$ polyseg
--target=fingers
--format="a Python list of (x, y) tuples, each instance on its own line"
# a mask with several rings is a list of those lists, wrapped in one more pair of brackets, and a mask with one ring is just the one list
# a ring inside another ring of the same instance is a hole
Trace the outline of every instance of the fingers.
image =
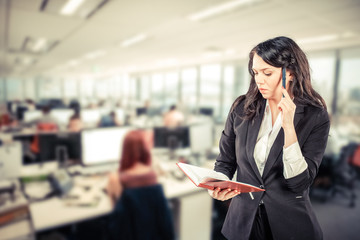
[(278, 108), (283, 112), (294, 112), (296, 107), (296, 106), (290, 97), (286, 89), (282, 88), (282, 92), (284, 96), (281, 100), (278, 105)]
[(236, 190), (226, 189), (221, 190), (220, 188), (216, 188), (213, 192), (212, 194), (213, 198), (217, 199), (218, 200), (224, 201), (234, 197), (239, 194), (240, 194), (240, 192)]
[(290, 99), (291, 99), (290, 96), (285, 88), (282, 87), (282, 92), (285, 98)]

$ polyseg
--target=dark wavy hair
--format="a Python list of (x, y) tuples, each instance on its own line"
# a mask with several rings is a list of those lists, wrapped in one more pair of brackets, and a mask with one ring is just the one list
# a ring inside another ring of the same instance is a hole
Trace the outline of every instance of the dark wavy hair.
[(254, 73), (252, 69), (253, 59), (255, 53), (263, 59), (267, 63), (272, 66), (280, 68), (284, 67), (289, 70), (292, 76), (292, 81), (289, 82), (290, 95), (294, 97), (294, 103), (297, 105), (310, 105), (326, 109), (326, 104), (322, 97), (312, 88), (309, 63), (305, 54), (293, 40), (287, 37), (281, 36), (261, 42), (251, 50), (249, 56), (248, 70), (251, 76), (250, 86), (246, 94), (238, 97), (232, 105), (231, 111), (233, 111), (240, 102), (244, 101), (244, 114), (243, 118), (248, 119), (252, 119), (260, 114), (261, 101), (264, 99), (258, 89), (255, 79)]

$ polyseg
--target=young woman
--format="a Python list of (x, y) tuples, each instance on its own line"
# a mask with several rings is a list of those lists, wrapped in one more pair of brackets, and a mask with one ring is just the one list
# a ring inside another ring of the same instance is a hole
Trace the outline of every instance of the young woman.
[[(211, 193), (214, 198), (220, 200), (232, 199), (223, 227), (222, 232), (227, 239), (268, 239), (285, 240), (322, 239), (322, 232), (311, 206), (309, 195), (309, 188), (317, 173), (326, 146), (330, 124), (325, 102), (319, 94), (312, 88), (309, 64), (305, 54), (292, 39), (285, 37), (277, 37), (263, 42), (252, 49), (249, 55), (249, 62), (248, 67), (251, 78), (250, 86), (246, 94), (237, 98), (233, 104), (227, 119), (225, 127), (220, 140), (220, 153), (216, 161), (215, 170), (224, 174), (231, 179), (237, 170), (237, 181), (245, 182), (263, 188), (264, 192), (253, 193), (253, 198), (248, 194), (241, 194), (234, 190), (229, 189), (223, 190), (217, 189)], [(282, 85), (282, 78), (284, 74), (286, 79), (286, 89)]]
[(122, 148), (122, 156), (120, 162), (120, 166), (119, 171), (110, 175), (107, 190), (114, 206), (119, 199), (124, 188), (130, 188), (141, 187), (145, 186), (154, 185), (158, 183), (156, 174), (151, 164), (151, 159), (150, 150), (148, 145), (146, 141), (146, 132), (141, 130), (135, 130), (128, 133), (125, 137), (124, 142)]
[(114, 211), (110, 218), (109, 227), (109, 235), (110, 239), (140, 240), (145, 239), (170, 240), (175, 239), (174, 227), (170, 209), (162, 187), (158, 182), (156, 174), (151, 165), (151, 159), (149, 145), (146, 141), (146, 131), (135, 130), (130, 132), (126, 135), (124, 140), (119, 172), (110, 176), (107, 191), (114, 205)]

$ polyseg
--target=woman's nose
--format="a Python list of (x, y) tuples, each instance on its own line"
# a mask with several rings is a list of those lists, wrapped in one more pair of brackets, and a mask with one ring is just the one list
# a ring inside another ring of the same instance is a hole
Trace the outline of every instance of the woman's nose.
[(256, 77), (255, 80), (256, 83), (259, 84), (263, 84), (264, 83), (264, 79), (261, 77)]

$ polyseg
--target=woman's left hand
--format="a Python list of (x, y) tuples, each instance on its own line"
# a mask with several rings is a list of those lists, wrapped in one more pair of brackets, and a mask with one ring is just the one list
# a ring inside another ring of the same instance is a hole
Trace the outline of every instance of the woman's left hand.
[(283, 131), (292, 130), (294, 127), (294, 118), (296, 107), (296, 106), (289, 95), (286, 89), (282, 88), (282, 94), (284, 95), (278, 105), (278, 107), (282, 113), (282, 128), (285, 130)]

